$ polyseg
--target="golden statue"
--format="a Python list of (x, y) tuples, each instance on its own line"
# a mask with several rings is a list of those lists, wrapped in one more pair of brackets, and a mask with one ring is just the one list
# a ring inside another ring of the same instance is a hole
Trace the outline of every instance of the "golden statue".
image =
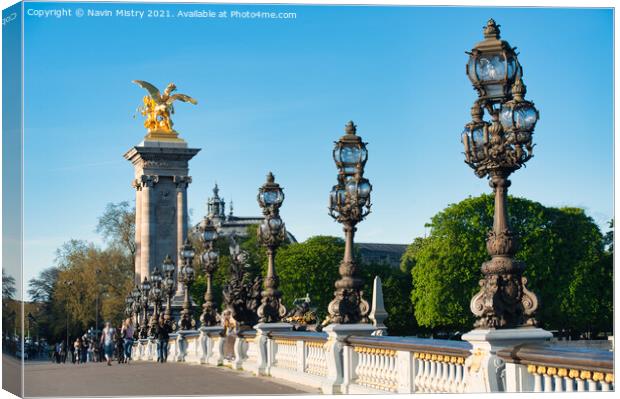
[(139, 113), (146, 117), (144, 124), (148, 132), (146, 138), (151, 139), (169, 141), (183, 141), (177, 138), (178, 134), (172, 127), (173, 123), (170, 116), (174, 113), (173, 102), (177, 100), (190, 103), (196, 105), (197, 101), (191, 97), (184, 94), (171, 94), (176, 90), (176, 86), (173, 82), (168, 85), (162, 94), (155, 86), (145, 81), (133, 80), (132, 82), (137, 84), (148, 91), (149, 94), (143, 98), (143, 105), (138, 108)]

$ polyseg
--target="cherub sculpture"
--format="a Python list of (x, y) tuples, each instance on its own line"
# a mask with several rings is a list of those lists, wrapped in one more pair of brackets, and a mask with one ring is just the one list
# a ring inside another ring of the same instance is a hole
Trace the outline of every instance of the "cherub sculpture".
[(176, 84), (170, 83), (165, 89), (163, 94), (153, 85), (145, 81), (137, 80), (132, 81), (148, 91), (149, 95), (144, 97), (143, 105), (137, 109), (146, 118), (144, 125), (150, 133), (155, 132), (173, 133), (173, 123), (170, 116), (174, 113), (174, 109), (173, 102), (177, 100), (190, 103), (196, 105), (197, 101), (191, 97), (184, 94), (172, 94), (176, 89)]

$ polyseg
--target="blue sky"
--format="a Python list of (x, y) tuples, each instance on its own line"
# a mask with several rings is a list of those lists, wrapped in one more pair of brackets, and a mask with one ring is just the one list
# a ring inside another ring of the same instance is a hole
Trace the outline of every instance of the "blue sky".
[[(327, 215), (327, 197), (337, 175), (330, 153), (347, 120), (354, 120), (370, 151), (365, 174), (373, 185), (373, 213), (358, 227), (358, 242), (408, 243), (425, 233), (424, 224), (438, 211), (469, 196), (490, 192), (487, 181), (477, 178), (463, 160), (460, 135), (476, 95), (465, 75), (466, 51), (482, 38), (482, 27), (490, 16), (501, 24), (502, 37), (518, 48), (529, 99), (535, 102), (542, 116), (535, 133), (535, 157), (512, 177), (511, 193), (552, 206), (583, 206), (602, 227), (613, 214), (613, 14), (611, 9), (302, 6), (159, 4), (157, 10), (248, 10), (296, 12), (297, 19), (271, 20), (164, 18), (25, 18), (25, 272), (25, 281), (52, 264), (56, 248), (72, 237), (100, 242), (94, 230), (98, 218), (107, 203), (134, 199), (132, 166), (121, 155), (145, 135), (141, 117), (132, 118), (145, 92), (130, 80), (143, 79), (161, 87), (173, 80), (181, 91), (198, 99), (198, 107), (180, 103), (176, 108), (175, 127), (191, 146), (203, 149), (190, 163), (189, 203), (194, 223), (203, 215), (215, 180), (226, 200), (234, 199), (235, 215), (259, 215), (256, 192), (271, 169), (287, 196), (281, 212), (288, 229), (301, 240), (316, 234), (342, 235), (340, 226)], [(149, 9), (144, 4), (65, 4), (66, 9)], [(26, 9), (55, 9), (60, 4), (26, 3)]]

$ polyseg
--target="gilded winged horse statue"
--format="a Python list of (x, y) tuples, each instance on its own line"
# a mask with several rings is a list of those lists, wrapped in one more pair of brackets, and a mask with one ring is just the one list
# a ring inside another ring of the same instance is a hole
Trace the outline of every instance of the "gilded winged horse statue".
[(144, 124), (150, 134), (155, 133), (177, 133), (172, 129), (173, 123), (170, 116), (174, 113), (173, 101), (177, 101), (187, 102), (196, 105), (197, 101), (188, 95), (182, 94), (171, 94), (177, 89), (174, 83), (169, 83), (162, 94), (154, 85), (145, 81), (137, 80), (133, 80), (132, 82), (147, 90), (149, 94), (143, 98), (143, 105), (138, 108), (139, 113), (146, 117)]

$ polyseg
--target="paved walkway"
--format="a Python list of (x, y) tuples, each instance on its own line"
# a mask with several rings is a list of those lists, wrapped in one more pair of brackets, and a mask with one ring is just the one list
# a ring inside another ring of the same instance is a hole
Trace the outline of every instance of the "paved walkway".
[(32, 362), (25, 365), (25, 396), (31, 397), (52, 396), (152, 396), (209, 395), (279, 394), (296, 395), (307, 393), (318, 394), (318, 390), (304, 386), (298, 386), (282, 381), (278, 381), (268, 377), (254, 377), (248, 372), (236, 371), (223, 367), (177, 363), (173, 362), (162, 364), (146, 362), (135, 362), (128, 365), (115, 363), (110, 367), (104, 363), (70, 364), (53, 364), (49, 362)]

